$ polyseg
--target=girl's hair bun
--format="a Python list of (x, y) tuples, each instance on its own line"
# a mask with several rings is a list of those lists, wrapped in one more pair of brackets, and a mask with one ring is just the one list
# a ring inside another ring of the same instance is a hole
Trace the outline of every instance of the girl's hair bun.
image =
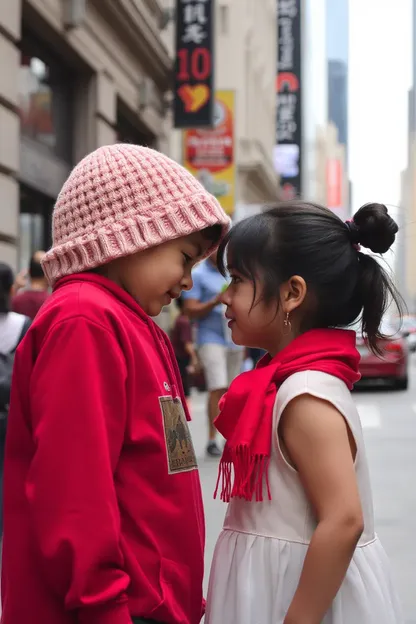
[(359, 209), (353, 218), (353, 223), (356, 227), (356, 235), (360, 244), (375, 253), (384, 253), (388, 251), (394, 243), (396, 235), (399, 229), (396, 223), (388, 213), (387, 207), (383, 204), (375, 203), (368, 203)]

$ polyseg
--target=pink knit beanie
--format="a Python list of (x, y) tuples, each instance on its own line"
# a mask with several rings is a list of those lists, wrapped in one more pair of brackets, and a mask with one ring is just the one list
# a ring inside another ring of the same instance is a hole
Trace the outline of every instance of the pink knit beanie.
[(129, 255), (164, 242), (219, 224), (223, 227), (223, 234), (227, 231), (230, 221), (219, 204), (187, 170), (163, 154), (149, 148), (127, 144), (115, 144), (99, 148), (87, 156), (76, 166), (65, 183), (58, 197), (53, 214), (53, 245), (42, 261), (44, 272), (52, 286), (62, 277), (99, 266), (119, 257)]

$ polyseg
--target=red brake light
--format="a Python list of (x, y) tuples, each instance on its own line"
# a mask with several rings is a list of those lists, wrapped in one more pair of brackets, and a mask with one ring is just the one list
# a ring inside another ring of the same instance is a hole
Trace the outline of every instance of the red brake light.
[(385, 346), (384, 347), (385, 351), (389, 352), (394, 353), (402, 352), (403, 348), (400, 342), (386, 342)]

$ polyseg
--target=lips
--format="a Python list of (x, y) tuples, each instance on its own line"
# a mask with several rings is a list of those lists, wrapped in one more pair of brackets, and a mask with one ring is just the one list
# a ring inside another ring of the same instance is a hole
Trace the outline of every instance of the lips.
[(175, 299), (179, 298), (181, 293), (179, 291), (179, 293), (175, 291), (168, 291), (167, 296), (171, 297), (169, 298), (171, 299)]

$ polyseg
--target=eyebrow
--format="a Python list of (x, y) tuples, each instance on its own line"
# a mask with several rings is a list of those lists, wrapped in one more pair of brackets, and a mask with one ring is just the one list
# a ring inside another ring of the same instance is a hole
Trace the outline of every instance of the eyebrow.
[(192, 242), (191, 245), (193, 246), (197, 253), (197, 256), (202, 256), (203, 254), (203, 252), (202, 247), (200, 243)]

